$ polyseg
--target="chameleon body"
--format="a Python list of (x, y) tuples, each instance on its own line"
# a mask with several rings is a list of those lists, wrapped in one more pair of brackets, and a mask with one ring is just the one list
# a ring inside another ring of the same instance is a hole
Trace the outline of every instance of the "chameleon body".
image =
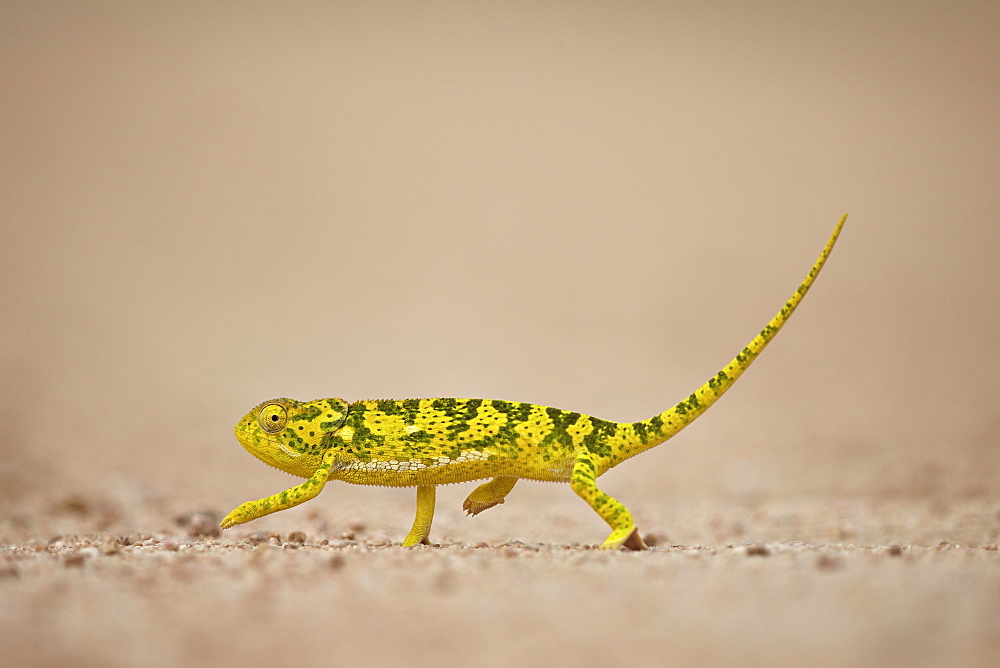
[(613, 529), (601, 548), (646, 548), (625, 505), (598, 489), (597, 478), (616, 465), (671, 438), (710, 407), (736, 382), (791, 316), (821, 270), (847, 218), (843, 215), (807, 277), (768, 325), (723, 369), (677, 405), (649, 419), (630, 423), (618, 423), (570, 411), (526, 403), (494, 400), (441, 398), (425, 399), (347, 401), (337, 398), (300, 402), (283, 398), (266, 401), (249, 412), (235, 427), (235, 435), (243, 447), (263, 462), (308, 480), (274, 496), (241, 504), (220, 522), (223, 529), (301, 504), (317, 495), (328, 481), (339, 480), (354, 484), (417, 487), (416, 518), (402, 545), (427, 544), (435, 506), (435, 485), (490, 479), (473, 490), (462, 506), (471, 516), (502, 503), (519, 479), (567, 482)]

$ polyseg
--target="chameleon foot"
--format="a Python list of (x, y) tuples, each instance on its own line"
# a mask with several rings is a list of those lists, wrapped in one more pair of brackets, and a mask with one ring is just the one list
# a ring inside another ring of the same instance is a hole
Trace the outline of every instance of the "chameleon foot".
[(504, 499), (502, 499), (490, 502), (480, 502), (468, 497), (463, 504), (463, 510), (465, 510), (469, 516), (474, 516), (485, 510), (500, 504), (504, 503)]
[(618, 550), (622, 548), (632, 551), (641, 551), (649, 548), (644, 542), (639, 534), (638, 529), (633, 527), (630, 533), (624, 539), (616, 538), (616, 534), (620, 536), (619, 532), (613, 532), (605, 542), (601, 544), (600, 549), (605, 550)]
[(402, 547), (411, 547), (419, 544), (430, 545), (429, 536), (435, 507), (436, 485), (418, 486), (416, 499), (417, 503), (416, 514), (412, 528), (402, 543)]
[(514, 477), (501, 476), (492, 479), (476, 488), (463, 502), (463, 508), (471, 517), (483, 511), (503, 503), (518, 480)]

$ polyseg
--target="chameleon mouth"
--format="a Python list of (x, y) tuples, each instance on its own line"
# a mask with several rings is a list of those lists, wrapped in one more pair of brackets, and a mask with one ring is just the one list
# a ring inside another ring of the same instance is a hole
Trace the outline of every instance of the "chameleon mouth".
[(255, 430), (241, 425), (235, 429), (237, 440), (247, 449), (253, 452), (251, 448), (245, 443), (241, 435), (245, 435), (248, 439), (261, 438), (269, 443), (276, 445), (279, 449), (291, 458), (299, 458), (303, 453), (294, 451), (279, 440), (272, 438), (263, 437), (255, 433)]
[(302, 453), (301, 452), (297, 452), (289, 448), (281, 442), (277, 441), (271, 441), (276, 443), (276, 444), (284, 453), (293, 458), (301, 457)]

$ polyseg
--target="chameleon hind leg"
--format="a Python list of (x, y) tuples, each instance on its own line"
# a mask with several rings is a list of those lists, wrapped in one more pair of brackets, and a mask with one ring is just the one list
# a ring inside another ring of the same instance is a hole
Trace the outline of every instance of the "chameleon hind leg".
[(596, 470), (589, 456), (580, 456), (574, 461), (570, 482), (573, 491), (590, 505), (609, 525), (613, 530), (601, 546), (601, 549), (617, 550), (621, 547), (631, 550), (642, 550), (647, 548), (640, 536), (630, 513), (624, 505), (598, 488), (596, 484)]
[(405, 548), (419, 544), (430, 545), (429, 536), (435, 508), (436, 496), (436, 485), (431, 485), (417, 487), (416, 504), (416, 515), (411, 529), (401, 545)]
[(504, 503), (506, 495), (512, 490), (518, 479), (514, 477), (497, 477), (478, 486), (466, 499), (463, 503), (463, 508), (469, 516), (473, 516), (496, 505)]

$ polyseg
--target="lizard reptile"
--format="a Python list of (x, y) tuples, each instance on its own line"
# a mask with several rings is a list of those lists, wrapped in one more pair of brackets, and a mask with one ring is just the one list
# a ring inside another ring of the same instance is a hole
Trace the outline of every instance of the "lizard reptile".
[(427, 544), (434, 512), (436, 485), (490, 479), (473, 490), (462, 506), (471, 516), (502, 503), (519, 479), (567, 482), (613, 529), (601, 548), (638, 550), (646, 547), (626, 506), (599, 489), (595, 479), (614, 466), (669, 439), (702, 414), (726, 392), (769, 343), (796, 309), (825, 263), (847, 218), (842, 216), (822, 252), (801, 285), (766, 327), (726, 366), (693, 393), (665, 412), (635, 423), (619, 423), (555, 408), (510, 401), (447, 398), (355, 401), (331, 398), (302, 402), (281, 398), (260, 403), (235, 426), (235, 435), (244, 448), (265, 463), (308, 480), (276, 495), (239, 505), (220, 522), (223, 529), (298, 505), (316, 496), (330, 479), (365, 485), (416, 486), (416, 518), (402, 546)]

